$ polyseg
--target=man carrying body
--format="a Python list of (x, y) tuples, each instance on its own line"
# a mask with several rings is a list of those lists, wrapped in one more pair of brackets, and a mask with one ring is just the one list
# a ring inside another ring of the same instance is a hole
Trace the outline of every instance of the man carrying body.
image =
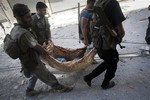
[[(80, 20), (79, 27), (80, 25), (79, 29), (80, 27), (79, 32), (80, 38), (86, 46), (88, 46), (87, 52), (89, 52), (90, 49), (93, 48), (92, 39), (91, 35), (92, 31), (91, 33), (91, 27), (92, 15), (92, 11), (94, 6), (95, 0), (87, 0), (87, 4), (85, 8), (81, 11), (80, 18)], [(98, 63), (94, 58), (93, 64), (98, 64)]]
[(30, 28), (31, 26), (31, 20), (32, 22), (31, 14), (29, 9), (26, 5), (22, 4), (15, 4), (13, 8), (13, 12), (15, 19), (16, 17), (17, 22), (11, 32), (11, 34), (10, 34), (13, 39), (17, 40), (17, 41), (22, 53), (21, 54), (19, 58), (20, 61), (23, 68), (23, 69), (25, 76), (29, 78), (29, 81), (26, 92), (27, 95), (32, 96), (38, 94), (39, 92), (34, 90), (34, 89), (37, 79), (39, 79), (43, 82), (52, 87), (52, 89), (56, 90), (57, 91), (64, 92), (72, 90), (72, 88), (66, 87), (60, 84), (59, 83), (55, 76), (50, 72), (48, 70), (42, 62), (39, 57), (39, 54), (42, 54), (47, 56), (48, 58), (48, 54), (37, 41), (36, 39), (37, 39), (36, 35), (34, 34)]
[[(100, 64), (89, 74), (85, 76), (84, 77), (84, 81), (89, 85), (87, 86), (91, 86), (91, 83), (92, 79), (96, 77), (106, 70), (105, 76), (101, 86), (103, 89), (107, 89), (113, 87), (115, 84), (115, 82), (110, 80), (115, 77), (115, 73), (117, 69), (117, 64), (119, 60), (119, 57), (118, 52), (116, 48), (116, 46), (118, 42), (118, 40), (116, 41), (112, 41), (111, 43), (111, 40), (118, 39), (117, 37), (113, 37), (104, 24), (102, 19), (98, 19), (100, 20), (97, 20), (95, 28), (99, 29), (98, 30), (95, 34), (99, 34), (101, 35), (100, 37), (102, 38), (99, 38), (97, 36), (93, 39), (98, 38), (97, 40), (98, 41), (100, 41), (99, 45), (96, 47), (99, 57), (103, 59), (105, 61)], [(121, 10), (119, 3), (115, 0), (98, 0), (96, 3), (97, 8), (103, 1), (104, 3), (102, 4), (108, 4), (101, 10), (103, 10), (106, 16), (112, 25), (112, 26), (118, 35), (121, 39), (120, 40), (124, 37), (125, 33), (123, 28), (122, 23), (125, 19), (125, 18)], [(103, 13), (99, 13), (99, 16), (103, 15), (101, 14)], [(99, 12), (99, 10), (96, 11)]]
[(32, 16), (33, 21), (32, 26), (33, 31), (36, 33), (38, 41), (39, 44), (43, 45), (44, 42), (46, 45), (50, 42), (52, 42), (51, 40), (51, 36), (50, 25), (48, 21), (48, 19), (49, 18), (45, 17), (47, 9), (47, 7), (45, 3), (41, 2), (37, 2), (36, 7), (36, 9), (37, 13)]

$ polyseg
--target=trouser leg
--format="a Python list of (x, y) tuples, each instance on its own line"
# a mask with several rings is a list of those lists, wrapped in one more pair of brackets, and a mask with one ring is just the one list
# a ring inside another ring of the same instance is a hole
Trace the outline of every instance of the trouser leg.
[(115, 77), (115, 73), (117, 69), (117, 64), (119, 60), (118, 56), (118, 52), (116, 50), (112, 51), (112, 52), (109, 58), (104, 60), (106, 61), (104, 62), (106, 62), (108, 67), (107, 67), (105, 76), (103, 81), (102, 86), (105, 86), (109, 84), (107, 83), (109, 83), (111, 79)]
[(105, 76), (103, 81), (102, 86), (106, 86), (110, 81), (111, 79), (115, 77), (115, 73), (117, 68), (117, 64), (116, 66), (110, 65), (108, 65), (108, 68), (107, 68)]
[(37, 81), (37, 77), (33, 75), (32, 74), (28, 81), (28, 84), (27, 89), (34, 90), (35, 85)]
[[(101, 74), (103, 72), (107, 69), (107, 66), (105, 62), (104, 62), (100, 64), (90, 73), (91, 74), (86, 75), (86, 79), (90, 81), (94, 78)], [(98, 56), (103, 59), (102, 54), (101, 56), (102, 52), (101, 49), (97, 49)]]
[(91, 80), (99, 75), (106, 70), (107, 66), (104, 61), (103, 63), (102, 63), (91, 72), (90, 74), (86, 75), (86, 78), (89, 80)]
[(52, 86), (58, 84), (58, 82), (56, 78), (45, 66), (42, 62), (39, 62), (38, 66), (36, 68), (33, 72), (34, 75), (43, 82), (50, 86)]

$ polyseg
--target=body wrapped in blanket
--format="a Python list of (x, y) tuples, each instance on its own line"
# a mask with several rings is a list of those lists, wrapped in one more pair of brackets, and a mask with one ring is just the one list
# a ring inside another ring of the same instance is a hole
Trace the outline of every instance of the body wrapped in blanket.
[[(63, 48), (63, 47), (52, 45), (48, 45), (46, 48), (46, 49), (49, 53), (50, 56), (48, 57), (43, 56), (41, 57), (44, 62), (45, 62), (52, 67), (57, 69), (61, 71), (68, 72), (72, 72), (79, 71), (88, 67), (92, 64), (95, 54), (95, 50), (94, 48), (87, 53), (85, 53), (87, 48), (87, 47), (80, 48), (74, 49)], [(67, 60), (63, 62), (58, 60), (59, 58), (60, 60), (60, 58), (64, 60)]]

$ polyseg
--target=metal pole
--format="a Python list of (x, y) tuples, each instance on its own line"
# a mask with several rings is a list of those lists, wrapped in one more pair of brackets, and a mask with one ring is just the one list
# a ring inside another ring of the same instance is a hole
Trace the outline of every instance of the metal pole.
[(78, 28), (79, 40), (79, 44), (80, 42), (80, 24), (79, 26), (80, 22), (80, 3), (78, 1)]

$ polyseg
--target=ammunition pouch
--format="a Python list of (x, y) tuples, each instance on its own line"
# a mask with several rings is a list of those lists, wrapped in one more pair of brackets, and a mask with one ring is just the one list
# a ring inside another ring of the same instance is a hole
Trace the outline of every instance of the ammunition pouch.
[(111, 34), (110, 32), (109, 34), (109, 32), (106, 28), (105, 26), (101, 26), (99, 27), (94, 27), (92, 39), (93, 39), (93, 46), (96, 48), (100, 48), (105, 50), (112, 49), (116, 49), (116, 45), (120, 42), (122, 41), (117, 38), (114, 38)]

